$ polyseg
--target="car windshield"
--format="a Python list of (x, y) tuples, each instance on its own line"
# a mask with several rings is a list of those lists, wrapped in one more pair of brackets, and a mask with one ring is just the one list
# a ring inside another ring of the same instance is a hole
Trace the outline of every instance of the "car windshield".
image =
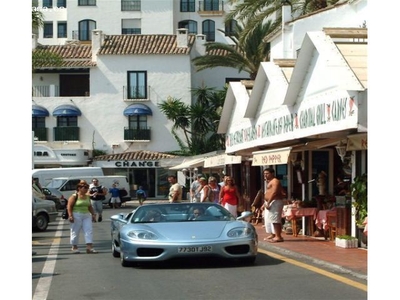
[(63, 185), (66, 180), (67, 179), (53, 179), (45, 186), (48, 188), (54, 188), (58, 189), (59, 188)]
[(182, 203), (176, 204), (152, 204), (144, 205), (136, 209), (131, 219), (131, 223), (167, 222), (184, 222), (207, 221), (222, 221), (235, 220), (235, 217), (227, 210), (218, 204), (210, 203)]

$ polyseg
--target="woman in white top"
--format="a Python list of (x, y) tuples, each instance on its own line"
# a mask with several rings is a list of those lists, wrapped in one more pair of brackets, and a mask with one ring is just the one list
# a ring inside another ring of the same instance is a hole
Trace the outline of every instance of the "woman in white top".
[(211, 176), (210, 176), (208, 180), (208, 184), (211, 190), (210, 202), (219, 203), (220, 186), (218, 185), (215, 177)]

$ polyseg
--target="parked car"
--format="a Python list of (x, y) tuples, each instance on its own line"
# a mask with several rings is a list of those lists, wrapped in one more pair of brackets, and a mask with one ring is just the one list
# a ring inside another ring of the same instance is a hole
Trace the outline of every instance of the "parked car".
[(46, 200), (50, 200), (54, 202), (56, 204), (56, 208), (57, 210), (61, 210), (65, 208), (66, 203), (66, 199), (64, 199), (64, 197), (61, 192), (54, 188), (49, 188), (45, 187), (41, 189), (46, 197)]
[(254, 263), (257, 255), (258, 235), (253, 225), (246, 221), (236, 219), (228, 210), (217, 204), (208, 202), (209, 203), (165, 203), (145, 204), (126, 214), (122, 213), (111, 217), (111, 237), (112, 255), (120, 258), (122, 266), (129, 266), (134, 263), (162, 261), (179, 257), (187, 257), (209, 256), (242, 261), (248, 263)]
[(45, 231), (47, 228), (49, 223), (53, 222), (57, 219), (58, 214), (55, 203), (50, 200), (45, 200), (32, 196), (32, 224), (33, 230), (41, 231)]

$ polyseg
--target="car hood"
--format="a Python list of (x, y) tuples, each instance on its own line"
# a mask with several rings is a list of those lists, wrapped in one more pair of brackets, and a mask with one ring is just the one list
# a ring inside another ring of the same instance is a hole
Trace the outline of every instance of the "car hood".
[(240, 222), (234, 221), (203, 221), (196, 221), (192, 222), (163, 223), (140, 224), (129, 226), (131, 231), (134, 227), (136, 229), (149, 230), (166, 239), (177, 241), (175, 240), (206, 239), (215, 239), (220, 237), (223, 233), (232, 228), (237, 227), (245, 227)]

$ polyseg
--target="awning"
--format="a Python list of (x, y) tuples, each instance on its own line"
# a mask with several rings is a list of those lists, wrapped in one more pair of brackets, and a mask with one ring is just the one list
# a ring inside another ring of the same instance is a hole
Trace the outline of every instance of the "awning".
[(276, 165), (283, 164), (287, 164), (292, 147), (285, 147), (287, 148), (274, 149), (270, 150), (253, 152), (252, 166)]
[(49, 116), (49, 111), (45, 108), (41, 106), (37, 105), (32, 105), (32, 116), (35, 117), (45, 117)]
[(222, 166), (230, 164), (240, 164), (243, 157), (234, 155), (220, 154), (222, 155), (218, 155), (206, 158), (204, 161), (204, 168), (209, 168), (218, 166)]
[(55, 117), (62, 116), (68, 117), (75, 116), (81, 116), (81, 112), (77, 106), (71, 105), (65, 104), (67, 105), (61, 105), (55, 108), (53, 112), (53, 116), (57, 116)]
[(203, 166), (205, 158), (196, 158), (194, 159), (188, 159), (183, 162), (180, 164), (170, 168), (170, 170), (179, 170), (187, 168), (191, 168)]
[(137, 103), (135, 104), (129, 105), (129, 106), (125, 108), (124, 113), (123, 111), (124, 116), (128, 116), (147, 115), (152, 115), (152, 111), (147, 105), (139, 103)]
[(367, 150), (367, 133), (363, 133), (359, 134), (351, 135), (348, 136), (347, 145), (346, 151), (359, 150)]

